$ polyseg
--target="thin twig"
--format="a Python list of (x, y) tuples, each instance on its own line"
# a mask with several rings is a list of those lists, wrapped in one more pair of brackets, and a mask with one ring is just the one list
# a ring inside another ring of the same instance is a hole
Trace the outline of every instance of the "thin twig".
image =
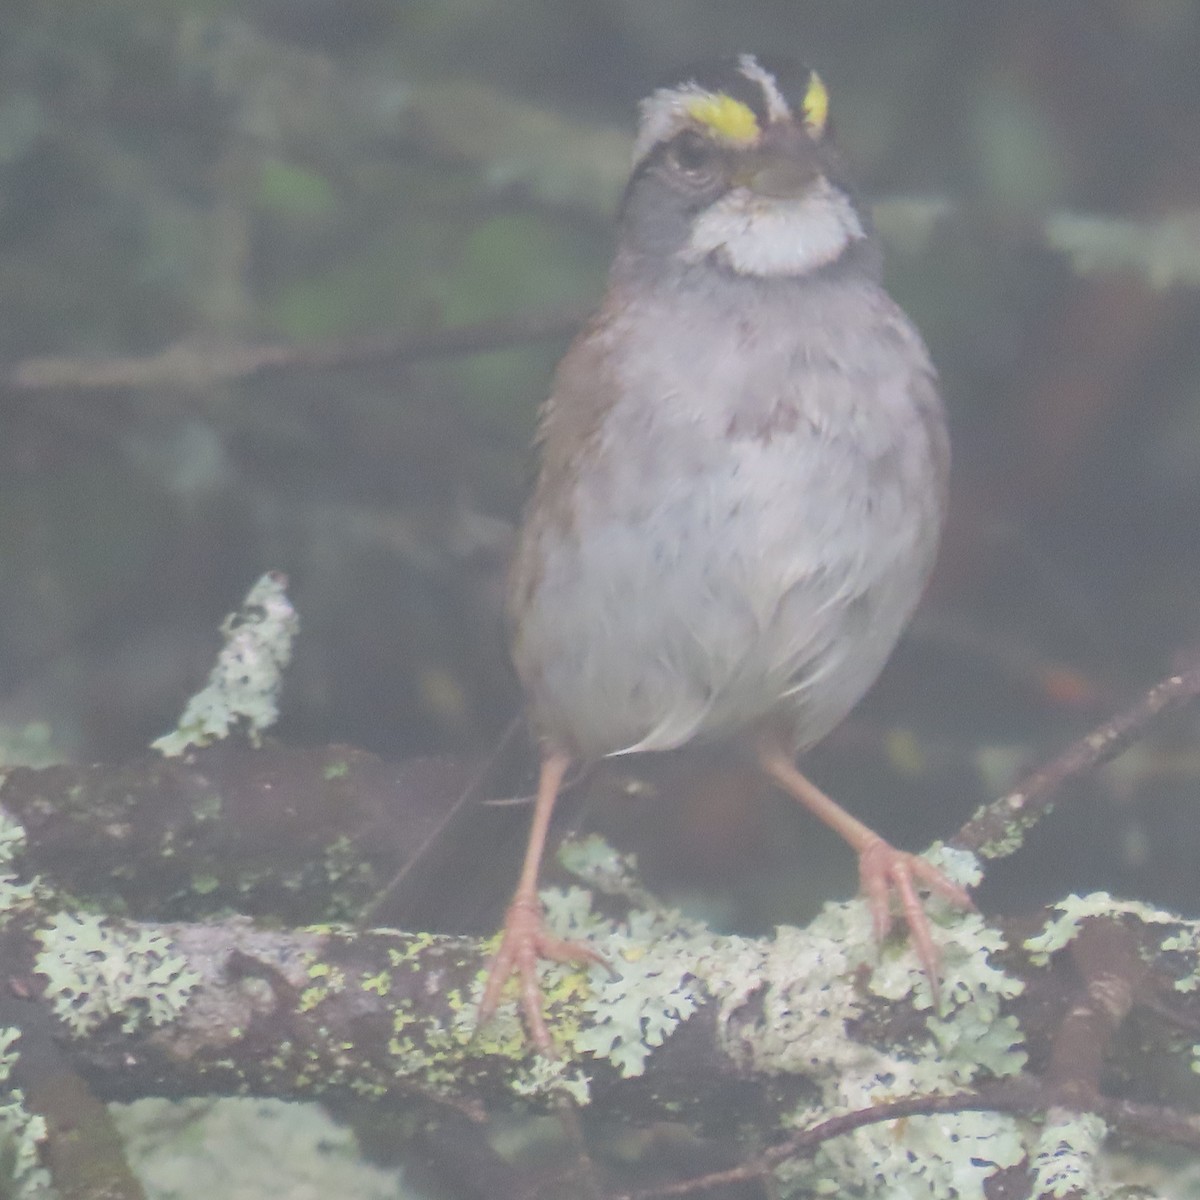
[(659, 1200), (666, 1197), (689, 1195), (729, 1184), (744, 1183), (764, 1177), (775, 1167), (790, 1159), (809, 1155), (826, 1141), (874, 1124), (915, 1116), (972, 1111), (1005, 1111), (1024, 1114), (1036, 1113), (1043, 1099), (1043, 1088), (1032, 1076), (1001, 1082), (984, 1091), (909, 1096), (835, 1116), (805, 1129), (737, 1167), (639, 1191), (621, 1200)]
[(152, 355), (95, 359), (60, 357), (29, 359), (17, 365), (6, 381), (6, 386), (17, 392), (118, 390), (123, 389), (200, 389), (268, 373), (353, 369), (476, 354), (570, 336), (586, 318), (582, 311), (554, 311), (418, 333), (390, 333), (296, 345), (280, 344), (251, 345), (184, 339)]
[(973, 851), (986, 859), (1005, 857), (1020, 848), (1025, 832), (1050, 812), (1060, 789), (1066, 782), (1109, 761), (1145, 734), (1155, 721), (1200, 696), (1200, 665), (1166, 678), (1147, 691), (1133, 706), (1089, 732), (1044, 766), (1029, 775), (1013, 791), (978, 810), (950, 841), (953, 846)]
[(1001, 1112), (1032, 1118), (1056, 1105), (1080, 1112), (1093, 1112), (1102, 1117), (1111, 1129), (1193, 1149), (1200, 1149), (1200, 1116), (1158, 1106), (1142, 1104), (1097, 1095), (1086, 1097), (1064, 1096), (1035, 1077), (1027, 1075), (994, 1082), (974, 1092), (916, 1095), (897, 1099), (833, 1117), (805, 1129), (737, 1167), (654, 1187), (623, 1196), (618, 1200), (664, 1200), (669, 1197), (692, 1195), (720, 1187), (764, 1179), (774, 1168), (791, 1159), (810, 1156), (824, 1142), (874, 1124), (911, 1117), (976, 1111)]

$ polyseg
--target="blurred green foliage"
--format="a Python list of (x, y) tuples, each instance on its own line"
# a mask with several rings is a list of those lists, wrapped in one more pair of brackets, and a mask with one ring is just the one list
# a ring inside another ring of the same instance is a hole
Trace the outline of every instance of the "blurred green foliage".
[[(304, 629), (285, 686), (280, 736), (293, 741), (347, 740), (393, 755), (484, 750), (520, 705), (507, 669), (499, 601), (510, 527), (528, 485), (530, 433), (566, 334), (472, 355), (395, 356), (332, 368), (256, 369), (213, 383), (170, 362), (229, 362), (245, 346), (330, 352), (359, 338), (395, 336), (408, 347), (449, 328), (582, 309), (601, 292), (639, 98), (687, 64), (717, 53), (764, 49), (809, 60), (829, 83), (838, 138), (879, 210), (891, 288), (927, 335), (951, 409), (956, 457), (951, 526), (927, 610), (872, 697), (811, 761), (818, 777), (882, 832), (914, 846), (946, 832), (1008, 777), (1200, 647), (1200, 452), (1200, 146), (1200, 8), (1188, 0), (855, 4), (797, 0), (505, 0), (5, 0), (0, 10), (0, 738), (14, 755), (114, 759), (140, 751), (204, 679), (219, 645), (218, 623), (265, 569), (287, 571)], [(620, 812), (652, 885), (691, 896), (731, 925), (768, 927), (852, 886), (849, 863), (783, 806), (707, 795), (704, 780), (684, 790), (710, 807), (650, 805), (631, 787)], [(1049, 823), (1006, 882), (1024, 904), (1103, 886), (1188, 909), (1200, 847), (1193, 724), (1096, 784), (1084, 826)], [(122, 370), (183, 344), (151, 387), (122, 384)], [(56, 359), (58, 384), (30, 386), (35, 358)]]
[[(0, 414), (0, 675), (8, 681), (0, 724), (47, 719), (74, 754), (128, 754), (161, 728), (208, 670), (218, 620), (265, 568), (287, 570), (305, 626), (283, 701), (285, 737), (346, 738), (395, 754), (483, 745), (518, 706), (507, 669), (498, 601), (509, 525), (527, 488), (530, 432), (566, 334), (475, 354), (374, 360), (336, 369), (253, 370), (214, 384), (164, 362), (155, 387), (121, 386), (121, 368), (181, 344), (202, 364), (263, 344), (311, 349), (373, 335), (413, 344), (443, 329), (583, 309), (601, 293), (639, 96), (689, 63), (715, 53), (764, 48), (812, 61), (830, 85), (838, 137), (880, 210), (891, 287), (927, 335), (951, 406), (957, 458), (953, 524), (925, 625), (859, 718), (955, 748), (944, 781), (918, 780), (914, 790), (974, 802), (981, 742), (1051, 745), (1197, 642), (1195, 536), (1200, 464), (1178, 435), (1200, 422), (1195, 228), (1200, 162), (1190, 131), (1200, 126), (1200, 11), (1185, 3), (836, 5), (762, 0), (727, 8), (693, 0), (516, 0), (503, 4), (365, 1), (12, 0), (0, 9), (0, 352), (9, 380)], [(1062, 707), (1040, 681), (1058, 663), (1088, 679), (1092, 708)], [(28, 387), (40, 355), (78, 386)], [(870, 793), (887, 757), (881, 750), (849, 785)]]

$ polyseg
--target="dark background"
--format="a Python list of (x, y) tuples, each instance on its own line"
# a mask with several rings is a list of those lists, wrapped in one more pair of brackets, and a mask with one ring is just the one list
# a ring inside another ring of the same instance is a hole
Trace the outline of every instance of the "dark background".
[[(952, 831), (973, 808), (1171, 668), (1200, 655), (1200, 9), (1188, 2), (822, 4), (761, 0), (729, 5), (631, 0), (176, 2), (7, 0), (0, 11), (0, 726), (9, 760), (124, 759), (171, 726), (220, 645), (216, 626), (264, 569), (286, 571), (303, 624), (277, 734), (296, 744), (345, 739), (388, 756), (483, 753), (519, 706), (504, 652), (498, 602), (511, 525), (529, 481), (531, 427), (567, 332), (489, 353), (385, 360), (347, 353), (340, 369), (278, 369), (211, 379), (239, 346), (323, 347), (366, 334), (422, 341), (447, 326), (584, 310), (601, 292), (637, 99), (684, 64), (715, 53), (763, 49), (811, 62), (828, 82), (837, 134), (879, 210), (893, 292), (921, 325), (942, 372), (957, 451), (951, 526), (927, 605), (875, 693), (810, 759), (811, 773), (857, 812), (909, 846)], [(598, 812), (662, 888), (687, 893), (723, 925), (762, 929), (853, 888), (852, 861), (807, 820), (706, 765), (659, 806), (627, 798)], [(1089, 785), (995, 882), (994, 903), (1031, 905), (1074, 889), (1107, 888), (1197, 912), (1200, 754), (1195, 716), (1180, 719)]]

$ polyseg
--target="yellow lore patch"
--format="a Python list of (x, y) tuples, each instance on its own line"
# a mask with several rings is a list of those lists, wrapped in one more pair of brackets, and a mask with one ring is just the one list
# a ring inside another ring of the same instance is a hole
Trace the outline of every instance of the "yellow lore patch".
[(720, 140), (740, 144), (752, 144), (758, 141), (761, 133), (758, 121), (752, 109), (744, 103), (724, 93), (706, 93), (689, 99), (686, 106), (689, 116), (703, 125)]
[(809, 130), (819, 135), (824, 133), (828, 121), (829, 105), (829, 97), (826, 87), (816, 72), (812, 70), (802, 106), (803, 118)]

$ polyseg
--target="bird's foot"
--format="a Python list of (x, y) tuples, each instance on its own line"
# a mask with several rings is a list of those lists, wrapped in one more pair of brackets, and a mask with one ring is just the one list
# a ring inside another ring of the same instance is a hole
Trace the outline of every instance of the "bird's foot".
[(519, 1004), (530, 1040), (538, 1052), (547, 1057), (556, 1057), (542, 1009), (543, 998), (538, 969), (538, 959), (569, 963), (609, 965), (602, 955), (585, 944), (560, 938), (546, 931), (541, 905), (536, 896), (517, 895), (511, 903), (506, 913), (500, 945), (492, 958), (477, 1016), (477, 1025), (483, 1025), (495, 1014), (504, 988), (510, 977), (517, 977)]
[(917, 889), (922, 885), (961, 910), (974, 910), (974, 905), (968, 893), (927, 860), (897, 849), (881, 838), (877, 838), (859, 853), (859, 868), (861, 887), (869, 906), (876, 939), (881, 942), (887, 937), (893, 924), (892, 895), (898, 899), (914, 949), (930, 983), (935, 1010), (940, 1007), (940, 953), (934, 942), (929, 918)]

